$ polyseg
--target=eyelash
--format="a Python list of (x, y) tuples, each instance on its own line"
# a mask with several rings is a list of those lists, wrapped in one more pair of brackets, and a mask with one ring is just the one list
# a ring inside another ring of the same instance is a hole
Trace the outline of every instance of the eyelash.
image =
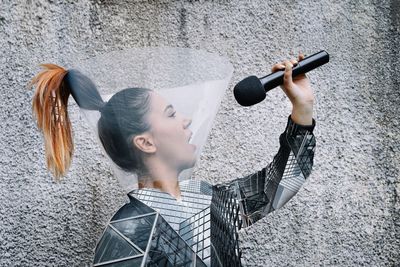
[(173, 112), (169, 117), (175, 117), (176, 113), (177, 112)]

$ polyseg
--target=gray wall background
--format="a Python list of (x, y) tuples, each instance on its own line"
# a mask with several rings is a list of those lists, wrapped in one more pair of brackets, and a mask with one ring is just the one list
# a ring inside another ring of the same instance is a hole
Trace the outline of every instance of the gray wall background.
[(262, 75), (268, 73), (272, 64), (296, 55), (300, 51), (310, 54), (324, 49), (331, 54), (331, 63), (309, 74), (316, 96), (315, 110), (317, 147), (313, 173), (297, 196), (283, 208), (241, 232), (244, 262), (249, 266), (400, 266), (399, 192), (400, 147), (400, 88), (399, 84), (400, 4), (398, 0), (386, 1), (368, 0), (274, 1), (230, 1), (226, 0), (204, 1), (119, 1), (115, 0), (91, 1), (12, 1), (0, 0), (0, 122), (0, 144), (2, 148), (0, 158), (0, 266), (87, 266), (91, 264), (94, 246), (108, 219), (126, 200), (85, 121), (80, 116), (76, 104), (72, 103), (70, 109), (74, 129), (76, 150), (70, 172), (61, 183), (55, 183), (45, 167), (42, 138), (32, 119), (31, 104), (33, 92), (25, 86), (37, 71), (39, 63), (52, 62), (68, 66), (73, 57), (81, 58), (122, 48), (149, 46), (176, 46), (202, 49), (229, 57), (235, 68), (231, 86), (227, 91), (195, 176), (215, 183), (245, 175), (266, 165), (277, 151), (279, 134), (283, 131), (292, 106), (280, 88), (270, 92), (265, 102), (250, 108), (241, 108), (234, 100), (231, 89), (235, 83), (250, 74)]

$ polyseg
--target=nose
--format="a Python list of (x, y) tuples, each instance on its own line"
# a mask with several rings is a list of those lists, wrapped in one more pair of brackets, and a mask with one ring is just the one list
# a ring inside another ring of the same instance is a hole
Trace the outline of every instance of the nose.
[(190, 118), (186, 118), (183, 120), (183, 125), (185, 130), (186, 129), (191, 125), (192, 121)]

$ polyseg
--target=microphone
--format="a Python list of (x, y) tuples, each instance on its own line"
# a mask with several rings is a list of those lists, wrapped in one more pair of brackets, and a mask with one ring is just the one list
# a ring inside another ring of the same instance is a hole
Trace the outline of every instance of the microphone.
[[(257, 78), (256, 76), (250, 76), (237, 83), (234, 89), (234, 95), (236, 100), (240, 105), (245, 106), (250, 106), (258, 103), (264, 100), (267, 92), (276, 87), (283, 84), (284, 70), (280, 70), (270, 74), (261, 78)], [(323, 50), (305, 58), (299, 62), (292, 70), (292, 77), (305, 73), (323, 65), (329, 62), (329, 54)]]

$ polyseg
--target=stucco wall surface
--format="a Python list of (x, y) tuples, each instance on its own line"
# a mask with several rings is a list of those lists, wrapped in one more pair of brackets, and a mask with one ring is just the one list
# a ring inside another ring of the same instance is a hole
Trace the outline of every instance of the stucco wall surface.
[(204, 1), (115, 1), (14, 1), (0, 0), (0, 148), (0, 266), (90, 266), (94, 247), (109, 218), (126, 200), (87, 124), (80, 115), (76, 104), (71, 101), (70, 110), (74, 131), (76, 149), (71, 170), (61, 183), (55, 183), (45, 168), (43, 141), (32, 118), (31, 103), (33, 92), (25, 86), (39, 69), (37, 64), (50, 62), (68, 66), (73, 60), (118, 49), (148, 46), (175, 46), (202, 49), (229, 57), (235, 69), (231, 84), (225, 95), (207, 144), (195, 173), (196, 177), (216, 183), (248, 174), (267, 165), (277, 151), (279, 134), (283, 131), (291, 108), (289, 100), (279, 88), (269, 92), (265, 101), (250, 108), (240, 107), (233, 98), (232, 90), (234, 83), (251, 74), (261, 76), (267, 74), (274, 63), (295, 55), (300, 51), (310, 54), (324, 49), (332, 56), (329, 64), (309, 74), (316, 95), (315, 114), (317, 147), (313, 172), (297, 196), (283, 208), (241, 232), (244, 264), (248, 266), (400, 266), (400, 234), (399, 180), (400, 158), (400, 86), (399, 82), (400, 58), (400, 1), (347, 0), (295, 1), (230, 1), (226, 0)]

